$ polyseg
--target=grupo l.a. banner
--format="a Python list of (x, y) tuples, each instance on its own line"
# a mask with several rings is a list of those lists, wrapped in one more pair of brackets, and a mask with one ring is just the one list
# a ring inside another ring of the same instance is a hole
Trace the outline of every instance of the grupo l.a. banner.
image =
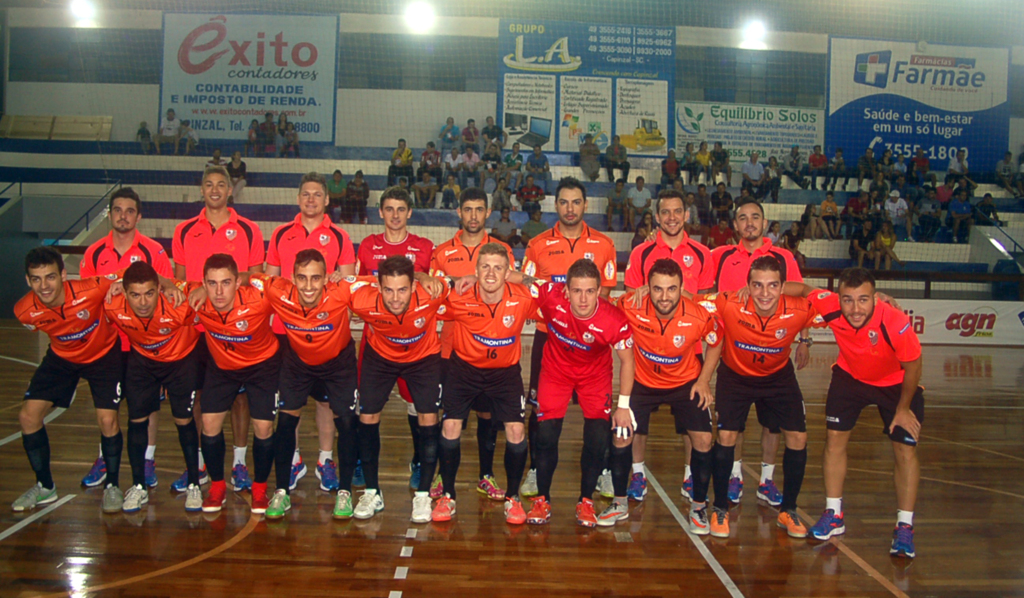
[(849, 167), (871, 146), (877, 159), (887, 147), (895, 154), (914, 155), (920, 147), (929, 159), (933, 170), (946, 171), (949, 160), (961, 149), (965, 150), (972, 171), (992, 171), (1008, 147), (1010, 109), (1008, 101), (1009, 48), (985, 48), (832, 37), (830, 41), (830, 61), (826, 140), (829, 156), (838, 147), (842, 147)]
[(716, 142), (721, 142), (730, 155), (731, 160), (735, 165), (748, 161), (751, 153), (755, 151), (759, 153), (761, 163), (767, 164), (769, 156), (774, 156), (781, 161), (783, 156), (790, 153), (793, 145), (799, 145), (801, 154), (805, 157), (812, 152), (814, 146), (823, 144), (825, 131), (824, 110), (810, 108), (746, 104), (679, 101), (675, 105), (676, 136), (675, 148), (680, 159), (687, 143), (693, 143), (694, 150), (699, 149), (700, 142), (706, 141), (710, 151)]
[(253, 119), (263, 123), (268, 112), (276, 120), (282, 112), (293, 125), (301, 142), (333, 142), (335, 127), (337, 38), (339, 27), (338, 16), (165, 13), (160, 118), (173, 108), (179, 120), (188, 120), (201, 139), (244, 139)]
[(586, 135), (590, 134), (603, 152), (616, 134), (631, 155), (666, 155), (673, 136), (672, 106), (674, 93), (675, 27), (647, 27), (538, 20), (501, 19), (499, 32), (499, 79), (497, 99), (498, 122), (509, 135), (509, 143), (518, 141), (524, 146), (540, 145), (545, 151), (577, 152)]

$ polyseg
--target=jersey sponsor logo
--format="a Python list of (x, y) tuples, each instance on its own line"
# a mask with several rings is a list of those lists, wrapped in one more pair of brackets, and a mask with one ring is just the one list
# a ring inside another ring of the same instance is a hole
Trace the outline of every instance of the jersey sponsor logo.
[(910, 322), (904, 325), (904, 327), (897, 333), (901, 335), (905, 333), (911, 326)]
[(616, 350), (620, 350), (629, 349), (633, 347), (634, 343), (633, 339), (634, 338), (630, 337), (620, 341), (615, 344), (614, 347)]
[[(785, 350), (784, 348), (764, 347), (749, 344), (738, 341), (734, 341), (734, 344), (737, 348), (756, 353), (771, 354), (777, 354), (781, 353)], [(707, 336), (710, 338), (713, 333), (711, 333)]]
[(705, 338), (708, 344), (713, 345), (717, 344), (718, 340), (717, 333), (713, 332), (709, 332)]
[(85, 329), (79, 332), (65, 335), (60, 335), (56, 337), (58, 341), (67, 342), (81, 340), (93, 332), (99, 326), (99, 320), (96, 320)]
[(408, 338), (401, 338), (391, 337), (380, 335), (387, 340), (395, 344), (402, 345), (410, 345), (415, 343), (421, 340), (425, 336), (425, 332), (416, 336)]
[(584, 240), (586, 244), (599, 244), (602, 242), (599, 240), (588, 237)]
[(676, 335), (674, 336), (673, 337), (673, 345), (677, 348), (679, 348), (683, 345), (685, 341), (685, 337), (681, 335)]
[(589, 344), (594, 343), (596, 339), (594, 335), (588, 331), (583, 333), (582, 337), (584, 341), (585, 342)]
[(815, 324), (824, 324), (824, 320), (823, 316), (819, 314), (818, 316), (817, 314), (813, 320), (814, 325)]
[(264, 289), (264, 285), (262, 280), (256, 279), (250, 279), (250, 285), (257, 290), (262, 292)]
[(426, 323), (426, 319), (422, 317), (418, 318), (414, 321), (414, 326), (417, 328), (422, 328), (424, 327)]
[(693, 325), (692, 323), (683, 321), (678, 321), (677, 324), (678, 327), (689, 327)]
[(141, 259), (140, 256), (136, 255), (134, 255), (130, 257), (130, 263), (134, 263), (137, 262)]
[(321, 234), (319, 237), (319, 241), (322, 247), (323, 246), (327, 246), (330, 241), (330, 236), (326, 234)]
[(830, 423), (839, 423), (840, 421), (841, 420), (837, 417), (833, 416), (826, 416), (826, 421)]
[(868, 338), (871, 345), (877, 345), (878, 341), (878, 332), (874, 330), (868, 330)]
[(567, 278), (565, 275), (553, 275), (552, 277), (552, 281), (556, 283), (562, 283), (566, 282)]
[(323, 320), (327, 319), (329, 317), (329, 313), (327, 312), (321, 312), (316, 315), (317, 319), (322, 321)]
[(160, 317), (158, 321), (160, 322), (158, 323), (173, 323), (176, 321), (172, 318), (168, 318)]
[(634, 315), (634, 316), (638, 321), (646, 323), (650, 323), (650, 319), (644, 317), (639, 315)]
[(328, 332), (334, 330), (333, 324), (324, 324), (306, 328), (287, 323), (283, 323), (286, 329), (304, 333), (318, 332)]
[[(593, 325), (591, 325), (587, 327), (590, 330), (598, 333), (602, 333), (605, 332), (601, 329)], [(628, 324), (622, 327), (623, 332), (627, 327), (628, 329)]]
[(77, 312), (76, 316), (80, 319), (85, 320), (89, 318), (90, 314), (89, 310), (87, 309), (83, 309), (78, 312)]
[(437, 315), (444, 315), (446, 312), (446, 306), (444, 305), (440, 305), (437, 310)]
[(252, 340), (252, 336), (248, 335), (242, 336), (232, 336), (210, 331), (208, 332), (214, 339), (229, 342), (237, 343), (248, 342)]
[(793, 314), (791, 313), (789, 314), (783, 314), (779, 316), (779, 319), (782, 320), (790, 318), (795, 316), (797, 314)]
[(119, 320), (125, 320), (130, 321), (133, 319), (129, 316), (128, 316), (121, 314), (117, 314), (116, 317)]
[(154, 343), (146, 344), (140, 344), (139, 346), (143, 349), (148, 351), (152, 351), (158, 349), (172, 340), (168, 338)]
[(167, 335), (171, 333), (172, 332), (172, 328), (159, 328), (158, 333), (162, 335)]
[[(529, 262), (526, 267), (524, 273), (528, 276), (536, 276), (536, 266), (533, 262)], [(532, 287), (531, 288), (531, 293), (535, 293)], [(534, 294), (534, 298), (538, 295)]]
[(787, 333), (787, 329), (785, 328), (779, 328), (775, 333), (775, 335), (776, 339), (781, 340), (785, 337)]
[(515, 321), (515, 315), (504, 315), (502, 321), (503, 325), (508, 328), (512, 327)]
[(295, 303), (287, 299), (287, 297), (283, 294), (281, 294), (279, 298), (281, 302), (293, 307), (295, 307)]
[(713, 300), (707, 300), (699, 302), (700, 306), (710, 313), (717, 313), (717, 306)]
[(238, 316), (240, 316), (244, 315), (250, 311), (249, 307), (244, 309), (239, 309), (237, 313)]
[(348, 283), (355, 283), (357, 279), (356, 278), (355, 276), (349, 275), (344, 278), (344, 281)]
[(412, 253), (408, 253), (404, 255), (407, 258), (411, 261), (415, 262), (416, 256), (416, 255)]
[(830, 294), (829, 292), (822, 292), (817, 295), (817, 299), (820, 300), (827, 298)]
[(456, 253), (458, 253), (459, 249), (454, 249), (450, 250), (446, 250), (444, 253), (444, 256), (447, 257)]
[(365, 281), (359, 281), (357, 282), (353, 282), (350, 287), (350, 292), (353, 293), (359, 289), (372, 283)]
[(239, 330), (245, 332), (248, 328), (248, 324), (247, 320), (241, 320), (237, 322), (236, 321), (235, 325)]
[(594, 259), (594, 254), (592, 253), (586, 252), (588, 253), (584, 253), (584, 259), (590, 260), (593, 261)]
[(225, 237), (230, 241), (234, 240), (237, 234), (236, 230), (232, 228), (229, 228), (225, 230)]
[(81, 303), (85, 301), (88, 297), (83, 297), (81, 298), (72, 300), (70, 303), (71, 306), (76, 306)]
[(42, 315), (46, 312), (45, 311), (42, 311), (38, 312), (29, 312), (29, 317), (34, 318)]
[(561, 241), (557, 239), (552, 239), (554, 240), (548, 240), (545, 242), (545, 246), (549, 246), (560, 243)]
[(519, 305), (519, 301), (506, 301), (505, 303), (505, 307), (511, 307)]
[[(636, 346), (641, 355), (651, 362), (663, 365), (674, 365), (680, 363), (683, 357), (679, 356), (664, 356), (655, 354), (645, 350), (642, 347)], [(681, 343), (675, 346), (680, 347)]]
[(473, 334), (472, 337), (478, 342), (488, 347), (505, 347), (513, 345), (516, 341), (516, 337), (512, 337), (495, 339), (482, 336), (477, 334)]
[(557, 339), (561, 341), (565, 344), (571, 347), (587, 351), (592, 350), (589, 346), (567, 337), (553, 328), (549, 330), (554, 334)]
[(686, 268), (690, 268), (693, 264), (693, 256), (689, 255), (684, 255), (682, 259), (683, 260), (683, 264)]
[(614, 261), (608, 261), (605, 266), (605, 270), (604, 274), (607, 279), (611, 279), (615, 277), (616, 271), (616, 266)]

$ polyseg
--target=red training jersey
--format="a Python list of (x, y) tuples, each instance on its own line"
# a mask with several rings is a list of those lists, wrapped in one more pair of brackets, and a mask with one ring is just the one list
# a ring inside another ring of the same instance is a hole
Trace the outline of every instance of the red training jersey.
[(194, 327), (196, 314), (185, 301), (177, 308), (160, 292), (153, 315), (146, 319), (137, 316), (128, 303), (126, 296), (122, 293), (114, 297), (111, 303), (104, 305), (107, 316), (129, 340), (132, 347), (140, 354), (155, 361), (168, 363), (177, 361), (189, 355), (196, 346), (201, 333)]
[(747, 285), (747, 278), (751, 263), (758, 258), (767, 255), (774, 255), (779, 261), (782, 268), (783, 279), (788, 282), (804, 282), (798, 266), (791, 252), (772, 245), (771, 240), (765, 237), (761, 246), (751, 252), (746, 249), (742, 242), (736, 245), (717, 247), (712, 251), (715, 275), (718, 285), (718, 292), (733, 292)]
[(453, 351), (463, 360), (479, 369), (493, 369), (510, 367), (519, 363), (521, 355), (521, 331), (527, 320), (535, 316), (537, 305), (528, 287), (506, 282), (501, 300), (495, 304), (486, 304), (481, 297), (479, 283), (462, 295), (451, 293), (440, 316), (445, 322), (445, 331), (451, 332)]
[(307, 249), (316, 249), (324, 256), (328, 273), (335, 271), (339, 267), (356, 263), (353, 244), (345, 231), (331, 222), (329, 217), (325, 214), (320, 224), (311, 232), (307, 231), (301, 221), (301, 213), (293, 221), (277, 227), (271, 235), (267, 255), (267, 265), (281, 267), (281, 277), (291, 278), (294, 270), (295, 257), (301, 251)]
[(694, 240), (683, 231), (681, 243), (673, 249), (666, 244), (659, 229), (655, 240), (647, 241), (634, 248), (630, 255), (625, 275), (625, 286), (631, 290), (649, 284), (648, 274), (656, 260), (670, 258), (679, 264), (683, 273), (683, 289), (694, 295), (700, 291), (711, 289), (715, 282), (715, 273), (711, 251), (704, 245)]
[(232, 208), (228, 208), (229, 220), (219, 228), (214, 228), (207, 218), (205, 207), (199, 215), (181, 223), (176, 227), (172, 243), (172, 257), (176, 264), (185, 265), (185, 279), (193, 282), (202, 281), (205, 261), (213, 254), (224, 253), (233, 257), (240, 272), (248, 271), (251, 267), (262, 266), (265, 254), (264, 243), (261, 230), (254, 222), (239, 216)]
[(358, 251), (358, 272), (359, 276), (370, 275), (377, 275), (379, 263), (394, 255), (404, 255), (412, 261), (417, 272), (429, 272), (434, 245), (429, 239), (408, 233), (403, 241), (396, 243), (392, 243), (386, 240), (385, 233), (369, 235), (360, 243)]
[(596, 312), (587, 319), (578, 318), (572, 313), (564, 283), (537, 283), (531, 287), (531, 292), (537, 300), (538, 306), (550, 336), (543, 349), (542, 369), (553, 368), (575, 376), (581, 380), (598, 374), (607, 375), (608, 368), (612, 367), (612, 349), (620, 350), (633, 347), (632, 332), (626, 316), (610, 302), (600, 297)]
[(400, 363), (410, 363), (440, 352), (440, 345), (436, 329), (436, 321), (439, 313), (443, 314), (448, 293), (447, 289), (436, 299), (432, 299), (429, 294), (422, 286), (415, 282), (410, 303), (405, 313), (396, 316), (386, 309), (378, 283), (363, 283), (357, 282), (352, 285), (351, 310), (365, 322), (364, 336), (371, 347), (382, 357), (390, 361)]
[(106, 295), (112, 283), (118, 279), (118, 275), (112, 274), (106, 276), (64, 281), (65, 302), (54, 308), (44, 306), (32, 290), (14, 305), (14, 313), (17, 319), (30, 330), (38, 330), (47, 334), (50, 339), (50, 347), (56, 355), (72, 363), (81, 364), (91, 363), (103, 356), (113, 348), (118, 339), (116, 330), (107, 318), (103, 309)]

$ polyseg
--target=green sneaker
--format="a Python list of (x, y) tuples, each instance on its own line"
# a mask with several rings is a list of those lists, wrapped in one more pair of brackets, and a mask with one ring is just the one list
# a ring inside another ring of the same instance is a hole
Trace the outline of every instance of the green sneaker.
[(33, 509), (37, 506), (51, 503), (57, 500), (56, 488), (48, 489), (43, 488), (38, 482), (24, 493), (12, 503), (12, 510), (16, 512), (21, 512)]
[(118, 513), (122, 511), (124, 503), (124, 494), (118, 487), (108, 484), (104, 491), (102, 499), (102, 511), (107, 514)]
[(349, 519), (353, 517), (353, 508), (351, 494), (349, 491), (343, 490), (338, 490), (333, 516), (336, 519)]
[(290, 497), (285, 489), (277, 489), (273, 495), (265, 512), (266, 519), (278, 519), (283, 518), (286, 512), (290, 510), (291, 506)]

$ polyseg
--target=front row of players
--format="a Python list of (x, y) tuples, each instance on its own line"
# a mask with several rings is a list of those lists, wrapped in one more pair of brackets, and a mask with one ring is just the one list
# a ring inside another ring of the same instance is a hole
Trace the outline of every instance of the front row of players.
[[(339, 489), (333, 516), (368, 519), (385, 507), (378, 476), (381, 412), (397, 379), (405, 379), (418, 412), (421, 483), (412, 500), (412, 522), (445, 521), (455, 516), (461, 428), (471, 408), (483, 399), (506, 432), (506, 520), (511, 524), (546, 524), (551, 516), (551, 489), (563, 419), (575, 392), (584, 416), (580, 490), (575, 519), (582, 526), (611, 525), (629, 517), (626, 492), (630, 470), (632, 433), (647, 433), (651, 414), (664, 404), (671, 406), (678, 431), (690, 435), (693, 490), (688, 529), (696, 534), (729, 537), (728, 488), (737, 433), (742, 433), (751, 404), (772, 415), (785, 435), (783, 499), (777, 523), (792, 536), (825, 539), (845, 532), (841, 498), (849, 436), (863, 407), (877, 405), (893, 444), (899, 509), (891, 553), (914, 557), (912, 516), (919, 473), (915, 447), (923, 415), (920, 345), (904, 313), (875, 298), (874, 281), (869, 272), (852, 268), (840, 276), (838, 295), (785, 281), (777, 259), (768, 255), (752, 262), (745, 291), (689, 298), (679, 264), (669, 258), (655, 261), (646, 286), (610, 302), (600, 297), (601, 271), (585, 258), (571, 265), (564, 284), (522, 278), (523, 284), (511, 283), (507, 247), (491, 242), (480, 247), (475, 283), (461, 294), (450, 290), (456, 283), (417, 274), (404, 255), (382, 261), (376, 278), (330, 276), (318, 250), (299, 251), (292, 279), (239, 272), (231, 256), (217, 254), (206, 260), (203, 283), (181, 283), (161, 278), (143, 261), (115, 276), (67, 281), (60, 254), (50, 248), (33, 249), (25, 260), (31, 290), (14, 309), (24, 325), (48, 334), (52, 343), (28, 389), (20, 416), (24, 446), (38, 482), (12, 504), (17, 512), (57, 500), (43, 416), (53, 407), (68, 407), (80, 377), (89, 382), (100, 425), (108, 477), (102, 503), (105, 512), (140, 510), (148, 500), (144, 474), (147, 422), (165, 387), (188, 470), (185, 510), (217, 512), (225, 502), (223, 422), (240, 387), (246, 387), (255, 434), (252, 511), (277, 519), (290, 509), (289, 481), (299, 413), (315, 384), (325, 387), (338, 431)], [(826, 511), (809, 532), (795, 511), (808, 455), (803, 401), (788, 353), (801, 329), (831, 326), (840, 351), (827, 398), (825, 462)], [(538, 394), (535, 462), (539, 494), (527, 511), (517, 495), (526, 465), (525, 402), (520, 366), (522, 327), (538, 314), (548, 326), (551, 340), (544, 346)], [(128, 452), (133, 481), (125, 496), (117, 487), (122, 438), (117, 419), (122, 380), (129, 411)], [(612, 473), (615, 499), (598, 515), (591, 498), (606, 462)], [(358, 367), (349, 327), (349, 310), (365, 322), (366, 347)], [(452, 356), (442, 361), (436, 319), (453, 322)], [(357, 458), (361, 461), (367, 489), (353, 507), (351, 481)], [(213, 482), (204, 500), (198, 484), (200, 449)], [(428, 491), (438, 465), (445, 493), (433, 504)], [(619, 399), (612, 401), (612, 352), (620, 361)], [(192, 423), (192, 407), (202, 389), (202, 438)], [(272, 312), (285, 324), (287, 342), (280, 342), (268, 325)], [(132, 342), (126, 359), (119, 350), (115, 324)], [(718, 439), (712, 446), (713, 402), (718, 415)], [(269, 496), (266, 483), (275, 466), (277, 490)], [(713, 479), (715, 500), (710, 513), (705, 502)], [(706, 342), (703, 364), (695, 350)], [(714, 394), (709, 381), (718, 372)]]

